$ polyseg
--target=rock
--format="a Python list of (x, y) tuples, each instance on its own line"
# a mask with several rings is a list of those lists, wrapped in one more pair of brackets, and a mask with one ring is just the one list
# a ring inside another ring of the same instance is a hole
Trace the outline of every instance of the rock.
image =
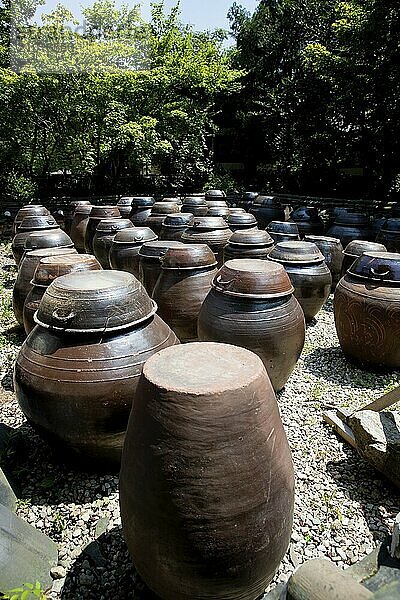
[(65, 578), (66, 574), (66, 570), (63, 566), (59, 565), (57, 565), (50, 570), (50, 573), (52, 577), (54, 580), (61, 579)]
[(93, 541), (86, 546), (83, 551), (91, 560), (96, 567), (102, 567), (106, 566), (107, 562), (101, 552), (100, 547), (97, 541)]
[(110, 521), (109, 517), (101, 517), (97, 522), (95, 526), (95, 537), (99, 537), (105, 533), (110, 522)]
[(370, 463), (397, 486), (400, 487), (400, 414), (389, 412), (380, 413), (372, 411), (359, 411), (350, 417), (349, 423), (355, 437), (357, 449), (361, 456)]
[(11, 511), (15, 512), (16, 504), (16, 497), (12, 488), (3, 472), (0, 467), (0, 504), (6, 507)]

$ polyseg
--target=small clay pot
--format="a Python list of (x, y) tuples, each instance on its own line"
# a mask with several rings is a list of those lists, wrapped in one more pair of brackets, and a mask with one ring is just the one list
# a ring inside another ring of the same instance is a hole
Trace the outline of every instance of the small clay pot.
[(208, 212), (208, 207), (204, 197), (187, 197), (184, 198), (181, 210), (182, 213), (189, 213), (195, 216), (206, 216)]
[(160, 258), (166, 253), (169, 248), (178, 248), (184, 245), (180, 242), (175, 240), (166, 240), (162, 241), (149, 241), (142, 245), (139, 251), (139, 278), (150, 297), (153, 293), (154, 288), (161, 273), (161, 265)]
[(44, 215), (42, 216), (35, 216), (25, 217), (19, 226), (16, 234), (13, 239), (11, 247), (16, 264), (19, 265), (25, 250), (25, 244), (26, 240), (31, 233), (38, 231), (44, 231), (49, 232), (52, 230), (60, 229), (54, 218), (50, 215)]
[(400, 218), (393, 218), (385, 221), (380, 230), (376, 238), (376, 241), (382, 244), (384, 244), (388, 252), (395, 253), (400, 253)]
[(232, 233), (223, 217), (207, 217), (195, 217), (187, 230), (183, 234), (181, 239), (184, 243), (193, 244), (206, 244), (211, 248), (215, 255), (218, 265), (222, 265), (223, 261), (223, 251), (224, 247), (231, 237)]
[(30, 205), (25, 205), (18, 211), (13, 224), (13, 238), (17, 232), (20, 225), (25, 217), (38, 216), (46, 216), (50, 215), (50, 211), (45, 207), (41, 205)]
[(64, 231), (69, 235), (70, 235), (73, 217), (78, 206), (91, 206), (91, 201), (87, 200), (72, 200), (69, 204), (65, 217), (64, 222)]
[(355, 240), (347, 245), (343, 252), (343, 259), (341, 272), (341, 276), (343, 277), (354, 261), (358, 259), (363, 253), (367, 252), (385, 252), (387, 251), (386, 247), (382, 244), (361, 240)]
[(290, 218), (297, 224), (300, 236), (302, 239), (306, 235), (323, 235), (324, 231), (324, 223), (319, 214), (317, 207), (300, 207), (293, 211)]
[(42, 248), (57, 247), (64, 247), (73, 248), (74, 246), (72, 240), (65, 231), (64, 231), (59, 228), (52, 230), (43, 230), (30, 233), (25, 242), (25, 252)]
[(71, 223), (70, 236), (78, 252), (83, 253), (85, 252), (85, 237), (86, 229), (90, 214), (93, 207), (91, 204), (85, 205), (81, 204), (76, 207)]
[(156, 202), (152, 207), (150, 216), (146, 219), (146, 226), (150, 227), (156, 234), (158, 236), (160, 236), (162, 225), (167, 215), (181, 212), (180, 211), (180, 206), (174, 202)]
[(175, 240), (180, 241), (183, 233), (184, 233), (190, 224), (193, 219), (193, 215), (190, 213), (174, 213), (166, 216), (162, 225), (160, 235), (160, 240)]
[(272, 221), (267, 226), (266, 230), (270, 235), (276, 244), (277, 243), (288, 241), (300, 241), (300, 235), (298, 227), (296, 223), (288, 221)]
[(336, 288), (337, 284), (341, 277), (341, 272), (343, 260), (343, 248), (339, 239), (325, 236), (306, 235), (304, 240), (315, 244), (323, 255), (326, 263), (332, 275), (332, 292)]
[(257, 221), (255, 216), (245, 212), (241, 213), (230, 213), (227, 219), (228, 225), (232, 232), (249, 229), (257, 228)]
[(94, 254), (93, 245), (93, 240), (97, 227), (101, 220), (108, 219), (120, 219), (121, 217), (119, 210), (117, 206), (93, 206), (90, 213), (86, 228), (84, 244), (86, 253), (90, 254)]
[(112, 269), (110, 262), (109, 255), (113, 239), (116, 234), (119, 231), (135, 227), (129, 219), (121, 219), (104, 219), (98, 223), (93, 240), (93, 251), (95, 256), (100, 263), (103, 269)]
[(140, 249), (145, 242), (154, 241), (158, 239), (155, 233), (150, 229), (146, 227), (136, 227), (120, 230), (113, 239), (109, 255), (111, 268), (117, 270), (128, 272), (139, 279), (139, 253)]
[(266, 260), (274, 245), (274, 241), (266, 231), (253, 228), (251, 229), (237, 230), (231, 237), (229, 241), (224, 248), (223, 256), (224, 258), (224, 262), (234, 259), (257, 259)]
[(155, 202), (154, 197), (134, 197), (132, 200), (132, 209), (129, 217), (135, 227), (142, 227), (151, 213), (151, 210)]

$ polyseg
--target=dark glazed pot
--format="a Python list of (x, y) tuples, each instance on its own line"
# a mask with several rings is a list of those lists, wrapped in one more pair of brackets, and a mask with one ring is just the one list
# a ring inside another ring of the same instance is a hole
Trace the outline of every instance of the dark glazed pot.
[(246, 211), (248, 211), (252, 204), (259, 196), (259, 192), (245, 192), (235, 203), (238, 207), (242, 208)]
[(65, 231), (64, 231), (59, 228), (52, 230), (43, 230), (30, 233), (25, 242), (25, 251), (29, 251), (43, 248), (58, 247), (66, 247), (73, 248), (74, 246), (72, 240)]
[(344, 248), (353, 240), (369, 240), (372, 234), (368, 217), (364, 214), (358, 213), (342, 212), (337, 216), (334, 224), (327, 233), (328, 236), (339, 238)]
[(341, 276), (344, 276), (347, 271), (356, 259), (358, 259), (363, 253), (367, 252), (385, 252), (387, 251), (386, 247), (382, 244), (361, 240), (356, 240), (349, 243), (343, 252), (343, 260), (341, 272)]
[(214, 253), (219, 267), (223, 262), (223, 248), (229, 240), (232, 234), (225, 220), (221, 217), (195, 217), (189, 228), (182, 235), (182, 242), (190, 244), (207, 244)]
[(118, 232), (119, 231), (129, 229), (133, 229), (133, 223), (128, 219), (121, 219), (107, 219), (100, 221), (97, 226), (93, 240), (93, 251), (95, 256), (100, 263), (103, 269), (111, 269), (111, 263), (110, 265), (109, 255), (113, 239)]
[(18, 273), (13, 289), (13, 299), (12, 301), (14, 314), (19, 324), (23, 326), (23, 311), (24, 303), (28, 294), (32, 288), (32, 281), (34, 273), (41, 259), (50, 256), (55, 256), (77, 254), (76, 250), (73, 248), (46, 248), (44, 249), (36, 250), (25, 253), (21, 261)]
[(85, 253), (85, 237), (86, 229), (90, 214), (93, 207), (90, 203), (89, 205), (78, 205), (75, 210), (72, 220), (71, 225), (70, 236), (73, 242), (75, 247), (79, 253)]
[(267, 227), (266, 230), (270, 235), (275, 242), (276, 243), (287, 241), (300, 241), (300, 235), (299, 230), (297, 224), (292, 222), (286, 221), (271, 221)]
[(336, 288), (337, 284), (341, 277), (341, 272), (343, 260), (343, 248), (340, 239), (323, 236), (307, 235), (304, 240), (315, 244), (323, 255), (326, 263), (332, 275), (332, 292)]
[(138, 227), (143, 226), (149, 216), (150, 216), (152, 207), (154, 205), (155, 201), (153, 197), (136, 197), (132, 199), (132, 209), (129, 217), (133, 224)]
[(206, 191), (205, 196), (205, 200), (208, 201), (213, 201), (220, 200), (226, 197), (226, 195), (224, 191), (217, 189), (211, 189)]
[(221, 199), (217, 200), (213, 199), (207, 199), (206, 202), (207, 206), (209, 210), (212, 208), (228, 208), (228, 205), (226, 201)]
[(133, 197), (125, 196), (120, 199), (117, 204), (120, 214), (123, 219), (129, 219), (131, 214), (132, 208)]
[(166, 240), (162, 241), (150, 241), (143, 244), (139, 251), (139, 278), (150, 297), (153, 293), (154, 288), (161, 273), (161, 265), (160, 258), (166, 253), (169, 248), (178, 248), (184, 245), (180, 242), (175, 240)]
[(257, 220), (258, 226), (261, 229), (265, 229), (271, 221), (286, 221), (289, 217), (289, 212), (287, 207), (283, 207), (279, 201), (274, 196), (258, 196), (249, 209), (249, 212), (255, 216)]
[(59, 227), (54, 218), (50, 215), (38, 216), (25, 217), (21, 224), (19, 226), (16, 234), (13, 239), (11, 248), (16, 264), (19, 265), (25, 250), (25, 243), (30, 233), (38, 231), (44, 231), (48, 232), (59, 229)]
[(89, 218), (87, 222), (85, 233), (84, 244), (86, 253), (90, 254), (94, 254), (93, 245), (93, 241), (94, 237), (97, 227), (101, 220), (110, 219), (119, 219), (121, 218), (119, 210), (117, 206), (93, 206), (90, 213)]
[(226, 205), (226, 207), (218, 206), (213, 206), (209, 208), (206, 216), (221, 217), (227, 220), (229, 215), (229, 209)]
[(203, 302), (211, 288), (211, 283), (217, 272), (215, 257), (208, 245), (183, 245), (181, 248), (170, 248), (161, 259), (162, 270), (154, 289), (152, 296), (158, 306), (159, 314), (175, 333), (181, 342), (197, 341), (197, 320)]
[(66, 275), (58, 278), (47, 288), (35, 317), (36, 326), (23, 345), (16, 362), (14, 379), (16, 396), (22, 410), (29, 421), (46, 440), (62, 453), (63, 459), (76, 458), (80, 466), (88, 465), (95, 469), (118, 468), (126, 428), (136, 387), (144, 362), (154, 353), (178, 341), (170, 329), (155, 313), (156, 307), (136, 278), (129, 274), (116, 271), (89, 271)]
[(167, 215), (162, 225), (160, 235), (160, 240), (175, 240), (180, 241), (183, 233), (184, 233), (193, 219), (193, 215), (189, 213), (178, 213), (174, 214)]
[(269, 255), (269, 259), (282, 264), (289, 276), (294, 288), (294, 294), (302, 307), (305, 317), (306, 322), (311, 321), (317, 314), (325, 303), (330, 294), (332, 283), (332, 276), (325, 262), (324, 257), (315, 244), (308, 242), (295, 242), (284, 242), (278, 243)]
[(257, 221), (254, 215), (248, 213), (242, 212), (244, 213), (237, 213), (229, 214), (227, 221), (229, 228), (234, 232), (236, 231), (257, 228)]
[(181, 206), (182, 204), (182, 200), (178, 197), (164, 197), (162, 200), (162, 202), (173, 202), (178, 205)]
[(91, 202), (88, 200), (72, 200), (69, 204), (66, 214), (64, 222), (64, 230), (69, 236), (71, 232), (72, 221), (76, 210), (78, 206), (91, 206)]
[(353, 263), (339, 283), (334, 296), (334, 308), (336, 328), (340, 344), (344, 353), (348, 358), (377, 368), (389, 370), (400, 369), (400, 254), (368, 252), (364, 254)]
[(34, 216), (46, 216), (50, 215), (50, 211), (42, 205), (24, 205), (18, 212), (14, 220), (13, 227), (13, 236), (15, 236), (18, 230), (18, 229), (24, 218)]
[(323, 235), (324, 231), (324, 223), (319, 214), (317, 207), (301, 207), (293, 211), (291, 215), (291, 219), (297, 224), (300, 236), (302, 238), (306, 235)]
[(212, 282), (213, 288), (205, 300), (201, 309), (198, 322), (198, 336), (200, 341), (215, 341), (229, 343), (244, 347), (258, 354), (263, 361), (274, 389), (279, 390), (283, 388), (296, 364), (304, 345), (305, 335), (305, 325), (303, 312), (293, 294), (293, 288), (283, 266), (264, 260), (250, 260), (240, 259), (226, 262)]
[(73, 272), (95, 270), (101, 270), (102, 268), (100, 264), (94, 256), (90, 255), (72, 255), (61, 255), (42, 258), (36, 268), (32, 281), (32, 289), (28, 294), (25, 301), (23, 311), (23, 321), (26, 334), (28, 335), (35, 325), (34, 319), (34, 315), (38, 309), (42, 298), (47, 288), (56, 278)]
[(274, 394), (262, 363), (258, 357), (244, 349), (222, 344), (195, 343), (161, 351), (145, 364), (128, 426), (120, 476), (120, 501), (123, 532), (135, 566), (147, 585), (164, 600), (253, 600), (263, 594), (284, 555), (290, 540), (293, 513), (294, 485), (293, 467), (289, 448)]
[(145, 242), (152, 241), (156, 241), (158, 238), (152, 230), (146, 227), (135, 227), (133, 228), (125, 229), (117, 233), (113, 239), (109, 255), (111, 267), (113, 269), (128, 272), (139, 279), (139, 253), (140, 249)]
[(270, 252), (274, 245), (274, 241), (267, 232), (253, 228), (254, 229), (239, 230), (234, 233), (225, 247), (223, 252), (224, 262), (233, 259), (259, 259), (263, 260), (267, 259)]
[(208, 211), (208, 207), (206, 202), (204, 198), (194, 197), (187, 197), (184, 198), (181, 210), (182, 213), (190, 213), (195, 216), (206, 216)]
[(146, 226), (150, 227), (156, 234), (158, 236), (160, 236), (162, 226), (165, 219), (169, 214), (174, 214), (180, 212), (180, 206), (174, 202), (156, 202), (152, 207), (150, 216), (146, 219)]
[(392, 219), (388, 219), (382, 226), (377, 236), (376, 241), (382, 244), (384, 244), (388, 252), (395, 253), (400, 253), (400, 218), (394, 218)]

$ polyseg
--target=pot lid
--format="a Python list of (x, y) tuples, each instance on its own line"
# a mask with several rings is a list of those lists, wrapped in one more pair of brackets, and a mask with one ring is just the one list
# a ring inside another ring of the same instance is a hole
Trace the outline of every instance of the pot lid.
[(32, 250), (24, 253), (20, 265), (25, 261), (29, 262), (33, 260), (38, 264), (40, 261), (40, 259), (49, 256), (57, 256), (65, 254), (74, 254), (78, 254), (77, 250), (73, 247), (53, 247), (51, 248), (44, 248), (36, 250)]
[(186, 206), (207, 206), (207, 204), (204, 197), (195, 197), (189, 196), (191, 197), (185, 197), (183, 201), (183, 205)]
[(79, 214), (90, 214), (93, 207), (93, 205), (89, 204), (80, 204), (75, 208), (74, 215)]
[(241, 230), (234, 232), (229, 241), (227, 245), (248, 246), (256, 246), (271, 247), (274, 245), (274, 241), (268, 233), (267, 231), (261, 230), (255, 228), (253, 229)]
[(228, 225), (243, 225), (250, 226), (252, 225), (257, 226), (257, 221), (254, 215), (247, 213), (230, 213), (228, 219)]
[(283, 242), (279, 242), (273, 249), (269, 255), (268, 259), (286, 263), (309, 264), (319, 263), (324, 261), (324, 257), (319, 249), (314, 243), (301, 241), (285, 241)]
[(400, 284), (400, 253), (378, 252), (366, 252), (359, 257), (349, 268), (347, 273), (358, 278), (371, 282), (382, 283), (391, 283)]
[(167, 215), (171, 213), (176, 213), (180, 211), (180, 209), (179, 205), (174, 202), (157, 202), (153, 204), (151, 212), (151, 216), (163, 215)]
[(89, 333), (118, 331), (142, 323), (156, 313), (157, 306), (149, 297), (141, 283), (132, 275), (126, 272), (106, 270), (76, 272), (61, 276), (54, 280), (46, 290), (39, 307), (34, 317), (36, 323), (44, 327), (67, 333)]
[(133, 208), (140, 207), (151, 207), (155, 204), (155, 199), (152, 197), (133, 197), (132, 200), (132, 206)]
[(192, 222), (193, 216), (191, 213), (175, 213), (167, 215), (163, 223), (163, 227), (180, 227), (187, 226)]
[(292, 222), (286, 221), (271, 221), (268, 225), (266, 229), (270, 232), (277, 233), (281, 233), (295, 235), (299, 235), (299, 230), (297, 224)]
[(134, 228), (132, 223), (129, 219), (115, 218), (110, 219), (105, 219), (101, 220), (97, 226), (96, 231), (99, 232), (109, 232), (111, 233), (115, 231), (131, 228)]
[(291, 217), (294, 221), (312, 221), (319, 220), (319, 215), (317, 207), (300, 207), (292, 212)]
[(209, 189), (211, 190), (207, 190), (205, 194), (206, 198), (221, 198), (226, 197), (226, 195), (222, 190), (216, 189)]
[(322, 246), (327, 245), (333, 245), (331, 244), (337, 245), (341, 244), (340, 239), (332, 237), (327, 236), (307, 235), (304, 238), (304, 240), (310, 242), (322, 245)]
[(215, 206), (208, 208), (207, 215), (208, 216), (220, 216), (224, 218), (225, 220), (229, 215), (229, 210), (227, 207), (219, 206)]
[(237, 214), (250, 214), (246, 212), (244, 208), (236, 207), (231, 207), (233, 208), (229, 208), (229, 213), (230, 215)]
[(158, 239), (157, 235), (148, 227), (133, 227), (131, 228), (123, 229), (116, 234), (113, 240), (113, 243), (121, 244), (136, 245), (141, 245), (146, 242), (150, 241), (154, 241)]
[(90, 214), (90, 219), (98, 219), (100, 220), (110, 218), (116, 218), (120, 217), (120, 213), (118, 207), (109, 205), (105, 206), (97, 206), (93, 205)]
[(139, 256), (147, 258), (160, 258), (170, 248), (178, 248), (183, 246), (183, 243), (175, 240), (170, 241), (166, 240), (164, 241), (158, 240), (156, 241), (150, 241), (143, 244), (139, 252)]
[(20, 221), (26, 216), (39, 215), (37, 216), (46, 215), (50, 215), (50, 211), (42, 205), (33, 204), (31, 205), (26, 205), (21, 208), (17, 213), (15, 219)]
[(215, 266), (217, 264), (214, 254), (207, 244), (190, 244), (188, 245), (182, 245), (181, 247), (169, 248), (161, 258), (162, 269), (192, 269)]
[(218, 272), (212, 283), (213, 288), (220, 292), (228, 295), (253, 298), (277, 298), (287, 296), (293, 293), (294, 289), (286, 272), (282, 265), (265, 260), (249, 259), (234, 259), (226, 262)]
[(25, 242), (25, 248), (27, 251), (41, 248), (47, 248), (55, 245), (59, 246), (70, 247), (74, 246), (72, 239), (64, 231), (60, 229), (54, 229), (34, 232), (30, 233)]
[(222, 229), (229, 229), (228, 225), (224, 218), (220, 217), (199, 216), (195, 216), (190, 226), (191, 229), (200, 230), (204, 230), (208, 231)]
[(65, 255), (45, 257), (41, 259), (36, 269), (31, 284), (43, 287), (48, 287), (52, 281), (58, 277), (65, 275), (72, 272), (94, 270), (102, 270), (101, 266), (94, 256), (86, 254), (70, 254), (72, 255), (64, 254)]
[(386, 220), (382, 226), (381, 231), (395, 232), (399, 232), (400, 234), (400, 218), (393, 218)]
[(347, 245), (343, 253), (348, 256), (355, 256), (353, 257), (361, 256), (365, 252), (387, 252), (386, 248), (383, 244), (361, 240), (354, 240)]
[(182, 201), (180, 198), (176, 197), (164, 197), (162, 200), (162, 202), (173, 202), (179, 205), (183, 204), (182, 203)]
[(18, 233), (21, 233), (25, 231), (30, 231), (48, 229), (56, 229), (60, 227), (55, 220), (51, 215), (36, 215), (34, 216), (30, 216), (24, 217), (18, 228)]
[(260, 195), (259, 194), (255, 200), (254, 200), (253, 204), (256, 205), (276, 206), (280, 206), (280, 204), (274, 196)]
[(121, 197), (117, 204), (117, 206), (131, 206), (134, 198), (129, 196), (124, 196), (126, 197)]
[(209, 208), (217, 208), (215, 207), (224, 208), (228, 208), (228, 205), (226, 201), (224, 200), (206, 200), (206, 203)]

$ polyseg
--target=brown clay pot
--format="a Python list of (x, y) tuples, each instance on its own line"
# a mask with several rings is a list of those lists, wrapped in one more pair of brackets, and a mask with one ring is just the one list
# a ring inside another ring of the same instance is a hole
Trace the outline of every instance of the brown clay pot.
[(178, 248), (184, 245), (180, 242), (175, 240), (167, 240), (163, 241), (150, 241), (143, 244), (139, 251), (139, 279), (144, 286), (148, 294), (152, 296), (154, 288), (161, 273), (161, 265), (160, 258), (166, 253), (169, 248)]
[(119, 231), (129, 229), (134, 227), (132, 223), (129, 219), (104, 219), (98, 223), (93, 240), (93, 251), (95, 256), (103, 268), (104, 269), (111, 269), (111, 263), (110, 265), (109, 255), (113, 239), (118, 232)]
[(88, 200), (72, 200), (69, 204), (65, 217), (64, 222), (64, 231), (70, 235), (72, 222), (75, 212), (78, 206), (91, 206), (91, 202)]
[(52, 215), (45, 215), (43, 216), (37, 216), (25, 217), (19, 226), (16, 234), (13, 239), (11, 249), (17, 265), (20, 263), (25, 249), (25, 243), (30, 233), (41, 231), (49, 232), (52, 230), (60, 229)]
[(223, 344), (193, 343), (162, 351), (148, 360), (143, 371), (128, 426), (120, 476), (120, 500), (123, 532), (135, 566), (147, 585), (165, 600), (253, 600), (263, 594), (284, 555), (290, 540), (293, 513), (294, 485), (293, 467), (289, 448), (274, 394), (261, 360), (245, 349)]
[(306, 235), (323, 235), (324, 231), (324, 223), (319, 214), (317, 207), (300, 207), (293, 211), (290, 217), (297, 225), (301, 239)]
[(323, 255), (325, 259), (326, 264), (331, 272), (332, 278), (332, 292), (336, 288), (337, 284), (341, 277), (341, 272), (343, 260), (343, 248), (339, 239), (325, 236), (306, 235), (304, 240), (315, 244)]
[(257, 221), (254, 215), (247, 213), (230, 213), (227, 219), (228, 226), (233, 232), (237, 231), (257, 228)]
[(255, 229), (239, 230), (234, 233), (224, 248), (223, 256), (225, 262), (234, 259), (259, 259), (264, 260), (268, 258), (268, 256), (274, 245), (274, 241), (267, 232), (253, 228)]
[(78, 254), (74, 248), (43, 248), (45, 249), (36, 250), (25, 253), (21, 261), (20, 266), (13, 289), (13, 297), (12, 301), (14, 314), (19, 324), (23, 326), (23, 311), (24, 303), (28, 294), (32, 288), (32, 281), (34, 273), (41, 259), (50, 256), (59, 256), (63, 255)]
[(190, 213), (177, 213), (173, 214), (167, 215), (163, 222), (160, 233), (160, 240), (175, 240), (180, 241), (183, 234), (189, 226), (194, 216)]
[(198, 336), (200, 341), (215, 341), (229, 343), (245, 347), (259, 355), (263, 361), (275, 391), (282, 389), (294, 368), (303, 348), (305, 337), (305, 326), (303, 312), (293, 294), (293, 287), (283, 267), (267, 260), (254, 260), (240, 259), (226, 262), (212, 282), (212, 289), (205, 300), (201, 309), (198, 322)]
[(108, 219), (119, 219), (121, 218), (119, 210), (117, 206), (92, 206), (88, 221), (86, 226), (84, 243), (85, 247), (85, 252), (89, 254), (94, 254), (93, 245), (93, 241), (96, 229), (101, 220)]
[(300, 235), (298, 227), (296, 223), (288, 221), (271, 221), (266, 228), (266, 230), (273, 239), (275, 243), (278, 243), (286, 241), (300, 241)]
[(34, 319), (34, 315), (38, 309), (42, 298), (47, 288), (56, 278), (70, 273), (79, 271), (100, 270), (103, 268), (94, 256), (90, 255), (72, 255), (63, 255), (46, 257), (41, 259), (34, 273), (32, 281), (32, 288), (28, 294), (24, 303), (23, 314), (23, 320), (25, 332), (28, 335), (35, 325)]
[(154, 231), (157, 236), (160, 236), (162, 225), (167, 215), (181, 212), (180, 211), (180, 206), (174, 202), (156, 202), (152, 207), (150, 216), (146, 220), (146, 225)]
[(132, 208), (129, 219), (133, 222), (134, 226), (139, 227), (144, 226), (147, 219), (151, 214), (151, 210), (155, 202), (154, 197), (134, 197), (132, 200)]
[(17, 232), (20, 225), (25, 217), (38, 216), (46, 216), (50, 215), (50, 211), (42, 205), (24, 205), (18, 212), (14, 220), (13, 227), (13, 236), (15, 236)]
[(126, 428), (136, 387), (144, 362), (155, 352), (178, 341), (170, 329), (155, 313), (156, 308), (137, 279), (129, 274), (116, 271), (88, 271), (69, 274), (55, 279), (45, 292), (35, 317), (36, 326), (23, 345), (16, 362), (14, 379), (16, 396), (22, 410), (30, 423), (48, 442), (61, 452), (64, 459), (77, 459), (79, 465), (99, 470), (118, 468)]
[(90, 203), (89, 205), (78, 205), (75, 210), (71, 223), (70, 236), (78, 252), (83, 253), (85, 252), (85, 237), (86, 229), (90, 214), (93, 207)]
[(146, 227), (135, 227), (122, 230), (116, 234), (113, 239), (109, 255), (111, 268), (117, 270), (129, 272), (139, 279), (139, 253), (140, 249), (145, 242), (152, 241), (156, 241), (158, 238), (152, 230)]
[(342, 350), (349, 359), (381, 369), (388, 370), (400, 368), (400, 254), (367, 252), (357, 259), (350, 267), (345, 275), (340, 281), (335, 292), (334, 301), (334, 310), (337, 333)]
[(376, 241), (382, 244), (384, 244), (388, 252), (395, 253), (400, 253), (400, 218), (393, 218), (385, 221), (380, 230), (376, 238)]
[(347, 245), (343, 252), (343, 259), (341, 272), (341, 276), (344, 276), (347, 271), (354, 261), (360, 257), (363, 253), (368, 252), (385, 252), (387, 251), (386, 247), (382, 244), (361, 240), (355, 240)]
[(211, 283), (217, 272), (215, 257), (208, 245), (184, 245), (179, 248), (170, 248), (161, 259), (162, 270), (154, 289), (152, 296), (158, 306), (158, 314), (173, 330), (181, 342), (197, 341), (197, 320), (203, 301), (211, 289)]
[(206, 216), (208, 211), (208, 207), (204, 197), (187, 197), (184, 198), (181, 210), (182, 213), (189, 213), (195, 216)]
[(64, 231), (59, 228), (52, 230), (43, 230), (30, 233), (25, 242), (25, 251), (29, 251), (43, 248), (58, 247), (66, 247), (73, 248), (74, 246), (72, 240), (65, 231)]
[(195, 217), (187, 230), (182, 235), (182, 242), (190, 244), (207, 244), (214, 253), (219, 267), (223, 262), (223, 251), (224, 247), (232, 235), (232, 232), (229, 228), (225, 220), (221, 217)]
[(289, 276), (294, 288), (294, 294), (301, 306), (304, 313), (306, 322), (311, 321), (317, 314), (325, 303), (330, 294), (332, 283), (332, 276), (325, 262), (324, 257), (315, 244), (309, 242), (294, 241), (290, 242), (281, 242), (276, 245), (269, 255), (269, 260), (282, 264)]
[(257, 220), (258, 226), (261, 229), (265, 229), (271, 221), (286, 221), (289, 217), (289, 211), (288, 207), (282, 206), (278, 199), (272, 196), (263, 196), (259, 195), (252, 203), (248, 211), (255, 216)]

